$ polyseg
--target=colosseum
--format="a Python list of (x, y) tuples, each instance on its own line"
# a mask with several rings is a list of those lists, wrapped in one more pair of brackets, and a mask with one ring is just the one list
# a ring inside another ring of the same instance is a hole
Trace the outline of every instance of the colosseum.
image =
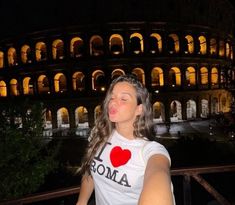
[(28, 98), (43, 102), (46, 110), (45, 119), (45, 130), (51, 135), (59, 131), (63, 133), (73, 130), (78, 135), (89, 129), (93, 124), (101, 109), (100, 105), (104, 95), (112, 79), (122, 74), (133, 73), (150, 90), (154, 114), (155, 123), (166, 123), (205, 118), (209, 118), (213, 114), (229, 112), (234, 98), (231, 92), (231, 83), (235, 81), (234, 60), (234, 8), (228, 0), (181, 0), (177, 1), (171, 0), (148, 1), (132, 0), (118, 2), (103, 0), (98, 2), (85, 2), (76, 15), (76, 24), (67, 26), (32, 32), (14, 37), (1, 39), (0, 44), (0, 101), (7, 102), (24, 98)]

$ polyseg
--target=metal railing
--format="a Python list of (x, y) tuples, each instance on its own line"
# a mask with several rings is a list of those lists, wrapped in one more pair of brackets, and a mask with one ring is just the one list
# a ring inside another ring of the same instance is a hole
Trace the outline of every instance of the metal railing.
[[(179, 176), (183, 176), (183, 205), (192, 205), (191, 188), (191, 179), (196, 180), (201, 186), (205, 188), (205, 190), (213, 196), (219, 204), (224, 205), (231, 205), (235, 203), (230, 202), (222, 195), (206, 180), (202, 176), (202, 174), (224, 173), (227, 172), (235, 172), (235, 163), (230, 165), (209, 166), (201, 167), (197, 167), (175, 168), (171, 170), (172, 177)], [(56, 190), (36, 194), (13, 200), (5, 201), (0, 201), (0, 205), (17, 205), (30, 204), (34, 203), (39, 202), (43, 203), (43, 201), (60, 198), (79, 194), (80, 189), (79, 185), (78, 186), (72, 187)], [(63, 204), (62, 202), (57, 204)]]
[(213, 196), (219, 204), (224, 205), (232, 205), (232, 203), (230, 202), (222, 195), (206, 180), (202, 177), (202, 174), (222, 173), (227, 172), (235, 172), (235, 166), (233, 163), (232, 165), (216, 166), (199, 167), (189, 168), (172, 169), (171, 174), (173, 176), (183, 176), (183, 191), (184, 205), (191, 205), (192, 203), (191, 190), (191, 180), (192, 178), (196, 180), (201, 186), (205, 188), (205, 190)]

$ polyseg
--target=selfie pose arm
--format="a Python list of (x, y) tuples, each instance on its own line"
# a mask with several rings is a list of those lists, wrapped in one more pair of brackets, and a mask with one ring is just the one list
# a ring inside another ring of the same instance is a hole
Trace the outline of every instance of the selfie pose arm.
[(85, 174), (82, 178), (81, 187), (80, 186), (80, 191), (77, 203), (75, 204), (78, 205), (87, 205), (90, 197), (94, 189), (94, 183), (91, 175), (89, 175)]
[(153, 205), (151, 204), (160, 205), (174, 205), (174, 198), (171, 187), (170, 170), (170, 165), (169, 161), (166, 157), (162, 155), (156, 154), (151, 157), (148, 161), (144, 177), (144, 181), (143, 188), (139, 201), (138, 205)]

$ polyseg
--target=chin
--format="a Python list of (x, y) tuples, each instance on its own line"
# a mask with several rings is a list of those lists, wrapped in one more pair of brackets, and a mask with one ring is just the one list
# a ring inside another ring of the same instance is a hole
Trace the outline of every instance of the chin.
[(119, 120), (117, 120), (113, 117), (109, 117), (109, 120), (114, 123), (115, 123)]

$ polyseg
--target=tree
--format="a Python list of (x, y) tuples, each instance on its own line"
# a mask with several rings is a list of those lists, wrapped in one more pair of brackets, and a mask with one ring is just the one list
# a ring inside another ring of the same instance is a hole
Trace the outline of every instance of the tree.
[(27, 99), (22, 102), (2, 104), (1, 102), (0, 109), (0, 183), (0, 200), (6, 199), (10, 199), (34, 192), (43, 184), (46, 176), (48, 174), (55, 168), (57, 164), (55, 160), (56, 149), (49, 149), (43, 135), (43, 105), (38, 103), (31, 102)]

